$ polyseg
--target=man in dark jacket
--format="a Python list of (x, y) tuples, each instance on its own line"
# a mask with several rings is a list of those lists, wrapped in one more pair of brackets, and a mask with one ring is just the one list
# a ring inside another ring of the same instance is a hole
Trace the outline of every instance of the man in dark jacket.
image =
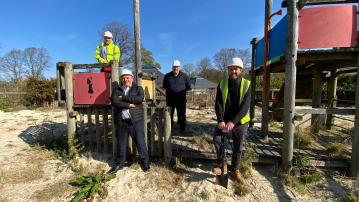
[[(243, 63), (240, 58), (233, 58), (231, 64), (227, 66), (229, 78), (223, 80), (218, 84), (216, 97), (215, 108), (218, 124), (215, 130), (213, 139), (217, 155), (217, 164), (214, 169), (214, 171), (217, 175), (221, 175), (222, 151), (222, 147), (221, 136), (230, 133), (233, 139), (233, 151), (231, 169), (230, 175), (237, 181), (243, 184), (245, 183), (243, 178), (239, 171), (242, 152), (244, 149), (243, 143), (246, 135), (250, 119), (249, 113), (248, 113), (250, 105), (250, 81), (245, 79), (242, 77)], [(227, 169), (227, 163), (225, 163), (224, 168), (225, 172)]]
[(140, 163), (141, 167), (145, 172), (149, 170), (149, 159), (148, 152), (146, 148), (144, 137), (144, 127), (143, 116), (144, 116), (142, 103), (144, 99), (144, 93), (142, 87), (137, 85), (133, 83), (133, 76), (132, 72), (124, 68), (121, 73), (121, 86), (119, 86), (112, 91), (111, 99), (111, 103), (115, 108), (115, 118), (117, 125), (116, 131), (118, 140), (119, 155), (119, 159), (116, 166), (109, 172), (116, 172), (124, 167), (126, 158), (126, 154), (128, 141), (128, 135), (130, 134), (135, 143), (139, 153), (140, 157)]
[(180, 69), (180, 61), (174, 60), (172, 67), (172, 71), (166, 74), (163, 81), (163, 86), (166, 90), (166, 98), (167, 106), (171, 107), (171, 124), (173, 127), (173, 118), (174, 110), (177, 110), (178, 123), (180, 126), (182, 133), (185, 129), (186, 125), (186, 91), (190, 90), (191, 86), (189, 77), (184, 73)]

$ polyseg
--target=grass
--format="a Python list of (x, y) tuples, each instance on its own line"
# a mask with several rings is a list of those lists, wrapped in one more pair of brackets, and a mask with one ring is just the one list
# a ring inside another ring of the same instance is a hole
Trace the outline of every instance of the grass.
[(346, 202), (359, 202), (359, 194), (352, 193), (348, 193), (343, 197), (343, 201)]
[(185, 177), (183, 173), (179, 172), (177, 172), (174, 170), (165, 166), (156, 164), (152, 164), (150, 172), (146, 173), (146, 174), (142, 179), (138, 178), (139, 182), (140, 181), (145, 183), (138, 183), (138, 186), (140, 186), (141, 190), (145, 190), (153, 187), (158, 187), (158, 191), (159, 190), (170, 192), (174, 191), (176, 189), (184, 189), (183, 184), (184, 186)]
[(246, 150), (243, 154), (240, 166), (241, 175), (242, 174), (244, 178), (248, 178), (252, 176), (253, 174), (253, 169), (252, 164), (254, 160), (254, 159), (258, 158), (258, 154), (256, 153), (254, 148), (247, 143), (245, 145)]
[(213, 141), (211, 136), (209, 135), (199, 135), (201, 136), (196, 136), (192, 139), (192, 143), (195, 145), (196, 145), (201, 149), (205, 150), (209, 150), (213, 145)]
[(59, 200), (64, 198), (65, 197), (64, 194), (68, 194), (70, 192), (74, 192), (75, 190), (75, 188), (69, 185), (70, 180), (68, 179), (64, 180), (66, 181), (62, 181), (46, 186), (44, 189), (33, 192), (35, 193), (31, 196), (31, 200), (36, 201), (41, 201), (46, 202), (50, 200), (48, 199), (53, 199), (58, 198)]
[(312, 146), (315, 141), (315, 140), (310, 130), (311, 129), (303, 129), (299, 127), (296, 127), (294, 136), (295, 138), (295, 145), (300, 146)]
[(329, 145), (327, 147), (327, 151), (331, 154), (335, 155), (336, 156), (340, 156), (344, 155), (346, 150), (345, 149), (345, 145), (341, 143), (333, 142), (335, 143), (329, 143)]
[(205, 190), (200, 193), (200, 198), (205, 201), (208, 201), (210, 198), (211, 193), (209, 191)]
[(239, 183), (235, 183), (234, 186), (234, 194), (236, 194), (242, 196), (246, 195), (252, 192), (252, 190), (247, 186), (249, 185), (243, 185)]

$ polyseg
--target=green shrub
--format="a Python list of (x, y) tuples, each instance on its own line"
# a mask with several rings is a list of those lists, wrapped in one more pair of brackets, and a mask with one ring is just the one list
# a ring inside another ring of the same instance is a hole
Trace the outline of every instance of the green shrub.
[(0, 99), (0, 110), (4, 110), (3, 111), (7, 110), (10, 106), (10, 99), (8, 97), (4, 97)]
[(44, 78), (30, 77), (28, 77), (25, 81), (26, 85), (24, 90), (26, 93), (24, 100), (24, 104), (27, 106), (33, 106), (37, 107), (41, 106), (46, 103), (50, 103), (54, 101), (55, 95), (56, 84), (56, 80), (54, 79), (49, 80)]

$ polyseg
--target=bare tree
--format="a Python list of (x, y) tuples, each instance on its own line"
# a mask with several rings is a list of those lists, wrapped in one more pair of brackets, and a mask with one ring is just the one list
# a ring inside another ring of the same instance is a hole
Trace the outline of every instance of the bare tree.
[(238, 56), (242, 59), (244, 66), (244, 68), (249, 68), (251, 65), (251, 54), (249, 50), (250, 49), (238, 49)]
[(197, 74), (195, 68), (195, 66), (191, 63), (187, 63), (183, 65), (182, 71), (186, 73), (190, 78), (195, 77)]
[(119, 46), (120, 47), (121, 55), (121, 65), (125, 65), (131, 63), (132, 57), (134, 50), (134, 43), (133, 34), (130, 30), (128, 25), (122, 23), (117, 21), (114, 21), (110, 23), (105, 25), (99, 32), (100, 38), (102, 41), (103, 37), (103, 33), (106, 31), (110, 31), (113, 35), (113, 43)]
[(234, 57), (238, 57), (239, 55), (238, 50), (234, 48), (223, 48), (213, 56), (214, 62), (216, 66), (222, 73), (223, 77), (226, 77), (227, 73), (227, 69), (226, 68), (229, 63), (230, 63), (232, 58)]
[(211, 68), (213, 68), (213, 66), (210, 59), (207, 57), (206, 57), (202, 59), (197, 63), (197, 70), (199, 73), (203, 71), (207, 70)]
[(21, 50), (16, 50), (14, 49), (5, 55), (6, 56), (1, 57), (0, 64), (0, 70), (2, 74), (6, 75), (7, 79), (16, 82), (21, 81), (23, 77), (25, 72), (23, 68), (23, 55)]
[(23, 51), (23, 55), (24, 63), (23, 62), (25, 73), (29, 76), (38, 77), (36, 78), (42, 77), (45, 70), (49, 69), (50, 65), (50, 57), (48, 54), (47, 50), (44, 48), (40, 48), (30, 47), (32, 48), (27, 48)]

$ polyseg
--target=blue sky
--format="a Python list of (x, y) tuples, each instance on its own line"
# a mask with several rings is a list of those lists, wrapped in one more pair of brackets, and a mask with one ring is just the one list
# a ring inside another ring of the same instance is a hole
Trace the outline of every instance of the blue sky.
[[(222, 48), (250, 48), (250, 40), (254, 37), (263, 37), (264, 0), (141, 0), (140, 4), (141, 18), (141, 37), (144, 47), (152, 51), (155, 60), (161, 64), (163, 72), (168, 72), (173, 59), (179, 59), (183, 64), (188, 63), (195, 64), (204, 57), (211, 57)], [(18, 0), (16, 1), (5, 1), (1, 3), (0, 22), (0, 57), (13, 49), (24, 49), (28, 47), (42, 47), (47, 49), (51, 57), (51, 69), (45, 73), (47, 77), (55, 76), (55, 64), (59, 61), (70, 61), (77, 64), (96, 62), (93, 57), (96, 45), (101, 41), (98, 31), (106, 24), (116, 20), (129, 25), (133, 30), (133, 0), (106, 1), (82, 0)], [(281, 0), (273, 0), (273, 11), (279, 10)], [(278, 21), (281, 17), (275, 17), (273, 21)]]

